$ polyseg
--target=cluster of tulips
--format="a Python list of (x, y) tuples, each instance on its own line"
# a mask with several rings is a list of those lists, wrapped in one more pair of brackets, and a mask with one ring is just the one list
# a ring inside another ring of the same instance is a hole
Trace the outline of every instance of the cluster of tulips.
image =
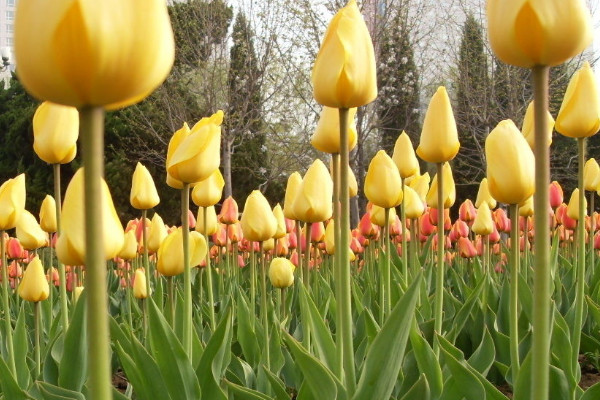
[[(534, 97), (520, 131), (512, 120), (501, 121), (486, 138), (487, 177), (481, 183), (477, 199), (464, 201), (454, 222), (449, 217), (456, 195), (450, 163), (461, 148), (448, 93), (441, 86), (431, 98), (416, 151), (405, 132), (399, 136), (392, 156), (380, 150), (370, 162), (363, 189), (357, 187), (347, 156), (357, 140), (354, 114), (377, 97), (375, 54), (367, 28), (354, 0), (333, 16), (312, 70), (313, 98), (324, 107), (311, 142), (316, 149), (331, 154), (330, 169), (316, 159), (302, 177), (297, 171), (289, 176), (283, 204), (272, 207), (259, 190), (248, 195), (240, 215), (235, 199), (225, 198), (217, 215), (225, 181), (219, 172), (222, 110), (174, 132), (166, 151), (167, 184), (181, 192), (181, 226), (167, 227), (159, 215), (147, 216), (160, 200), (150, 173), (139, 163), (132, 177), (130, 204), (142, 214), (122, 227), (103, 176), (103, 110), (128, 106), (143, 99), (166, 78), (174, 59), (173, 35), (164, 1), (60, 1), (49, 4), (20, 0), (15, 26), (17, 75), (28, 91), (43, 101), (33, 118), (34, 152), (54, 168), (54, 196), (45, 198), (38, 220), (24, 208), (26, 195), (24, 174), (0, 185), (0, 247), (2, 278), (2, 344), (0, 362), (0, 390), (5, 399), (95, 398), (186, 399), (291, 399), (508, 399), (492, 383), (509, 382), (515, 398), (591, 400), (600, 397), (600, 383), (584, 392), (579, 386), (579, 351), (600, 351), (600, 275), (594, 269), (598, 222), (591, 195), (591, 217), (587, 218), (584, 191), (600, 190), (600, 169), (593, 159), (585, 163), (585, 139), (600, 130), (600, 94), (594, 73), (586, 62), (572, 77), (555, 124), (547, 109), (548, 69), (583, 51), (591, 39), (590, 15), (582, 0), (523, 1), (489, 0), (487, 8), (491, 46), (501, 60), (534, 71)], [(559, 183), (550, 184), (548, 153), (553, 129), (577, 140), (579, 152), (578, 188), (565, 205)], [(77, 140), (82, 140), (83, 168), (76, 172), (61, 199), (60, 165), (74, 160)], [(355, 230), (350, 228), (349, 199), (362, 189), (370, 204)], [(125, 373), (128, 383), (124, 394), (110, 384), (113, 373)], [(436, 175), (420, 172), (417, 157), (436, 166)], [(196, 216), (191, 212), (190, 198), (199, 208)], [(5, 235), (16, 227), (15, 238)]]

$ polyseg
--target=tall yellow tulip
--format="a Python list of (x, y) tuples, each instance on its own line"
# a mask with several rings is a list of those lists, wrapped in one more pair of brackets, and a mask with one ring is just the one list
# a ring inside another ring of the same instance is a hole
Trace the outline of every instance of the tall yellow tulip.
[[(85, 255), (84, 208), (84, 171), (81, 167), (73, 177), (67, 188), (62, 208), (62, 231), (56, 245), (57, 256), (64, 265), (84, 265)], [(103, 217), (103, 257), (107, 260), (116, 257), (124, 244), (124, 231), (113, 204), (112, 198), (106, 182), (102, 179), (102, 197), (96, 199), (98, 206), (101, 210)]]
[(405, 210), (406, 218), (413, 219), (421, 217), (425, 210), (425, 206), (423, 200), (419, 196), (417, 192), (409, 186), (405, 186), (404, 191), (404, 204), (403, 206)]
[[(442, 170), (443, 178), (443, 208), (451, 208), (456, 199), (456, 191), (455, 184), (451, 168), (449, 163), (444, 163)], [(438, 208), (438, 200), (437, 196), (438, 190), (438, 177), (436, 173), (433, 179), (426, 198), (427, 205), (433, 208)]]
[(249, 240), (259, 242), (265, 241), (271, 238), (275, 235), (277, 228), (277, 221), (266, 198), (260, 191), (254, 190), (246, 200), (242, 216), (240, 221), (244, 237)]
[(599, 189), (600, 177), (600, 167), (595, 159), (596, 158), (591, 158), (586, 161), (584, 168), (583, 174), (584, 180), (584, 190), (589, 191), (595, 191)]
[(426, 113), (420, 138), (420, 142), (416, 152), (419, 157), (427, 162), (436, 163), (440, 163), (449, 161), (453, 159), (459, 151), (460, 145), (455, 121), (449, 98), (445, 87), (439, 87), (431, 99)]
[(402, 201), (403, 196), (402, 189), (402, 181), (398, 169), (392, 159), (386, 154), (384, 150), (380, 150), (373, 158), (370, 163), (365, 179), (364, 189), (367, 199), (375, 205), (384, 208), (392, 208), (398, 206)]
[(148, 294), (146, 282), (146, 278), (144, 270), (138, 267), (135, 272), (134, 282), (133, 287), (133, 294), (135, 298), (140, 299), (144, 299), (148, 297)]
[(325, 106), (336, 108), (349, 108), (358, 107), (372, 102), (377, 97), (377, 89), (376, 66), (373, 46), (368, 29), (360, 13), (355, 0), (350, 0), (347, 5), (338, 11), (329, 24), (323, 40), (312, 71), (313, 94), (317, 102)]
[(134, 230), (130, 230), (125, 233), (123, 245), (121, 249), (118, 254), (118, 258), (119, 257), (125, 260), (131, 260), (135, 258), (137, 254), (138, 245)]
[(576, 138), (582, 138), (591, 136), (597, 133), (600, 129), (600, 93), (595, 75), (588, 62), (586, 61), (581, 69), (574, 74), (570, 81), (563, 99), (559, 113), (557, 117), (555, 127), (557, 131), (565, 136)]
[(293, 172), (288, 178), (285, 192), (283, 213), (286, 218), (293, 220), (297, 220), (296, 215), (294, 212), (294, 203), (298, 193), (298, 189), (299, 189), (302, 183), (302, 177), (299, 172)]
[[(206, 225), (207, 235), (213, 235), (218, 231), (219, 225), (215, 208), (214, 206), (209, 206), (211, 207), (206, 207)], [(200, 207), (198, 211), (195, 229), (198, 232), (204, 234), (205, 225), (204, 224), (204, 208)]]
[(25, 88), (37, 98), (76, 107), (91, 106), (101, 106), (109, 108), (123, 107), (141, 101), (163, 82), (171, 69), (174, 59), (174, 41), (166, 3), (161, 0), (136, 0), (123, 2), (119, 0), (63, 0), (41, 3), (34, 0), (23, 0), (18, 3), (15, 25), (15, 55), (19, 78)]
[(525, 139), (512, 120), (505, 120), (500, 122), (488, 136), (485, 143), (485, 151), (487, 162), (487, 176), (490, 193), (497, 201), (509, 204), (520, 204), (533, 194), (535, 177), (535, 161), (533, 153)]
[(494, 227), (494, 223), (492, 218), (492, 214), (489, 206), (487, 202), (483, 201), (477, 211), (477, 215), (476, 215), (471, 228), (474, 233), (480, 235), (484, 236), (489, 235), (493, 232)]
[(42, 202), (40, 209), (39, 217), (40, 221), (40, 226), (45, 232), (52, 233), (57, 231), (56, 206), (55, 200), (51, 195), (47, 195)]
[(148, 231), (148, 236), (147, 243), (149, 252), (156, 252), (159, 248), (161, 244), (168, 235), (167, 230), (163, 221), (163, 220), (158, 213), (155, 213), (151, 220), (150, 227)]
[(43, 266), (38, 256), (36, 256), (28, 265), (23, 275), (23, 278), (19, 286), (18, 292), (20, 297), (26, 301), (35, 302), (46, 300), (49, 295), (49, 285), (45, 275)]
[(195, 204), (200, 207), (208, 207), (213, 206), (218, 203), (222, 196), (222, 193), (225, 182), (219, 169), (217, 168), (208, 178), (201, 181), (195, 185), (192, 191), (192, 199)]
[(496, 199), (490, 194), (488, 180), (487, 178), (483, 178), (480, 183), (476, 199), (475, 206), (479, 209), (484, 202), (486, 202), (491, 210), (496, 207), (497, 203)]
[(273, 208), (273, 215), (274, 215), (277, 222), (277, 228), (275, 233), (273, 237), (276, 239), (284, 238), (287, 232), (286, 229), (285, 219), (282, 208), (281, 207), (279, 203)]
[(77, 150), (77, 141), (79, 134), (79, 115), (77, 109), (73, 107), (60, 105), (45, 101), (37, 108), (33, 118), (34, 150), (40, 159), (50, 164), (63, 164), (71, 162), (75, 157)]
[[(183, 247), (183, 232), (181, 227), (168, 235), (162, 242), (158, 250), (157, 269), (163, 276), (173, 276), (178, 275), (184, 272)], [(193, 267), (199, 264), (205, 257), (207, 250), (207, 245), (203, 236), (197, 232), (193, 231), (189, 235), (190, 255), (190, 266)]]
[(572, 192), (567, 208), (567, 216), (572, 219), (579, 221), (581, 218), (582, 213), (585, 218), (587, 214), (587, 201), (584, 196), (584, 205), (583, 214), (579, 207), (579, 189), (577, 188)]
[(5, 181), (0, 187), (0, 230), (7, 230), (15, 227), (25, 206), (26, 191), (25, 184), (25, 174), (20, 174), (15, 178)]
[[(534, 126), (534, 103), (535, 102), (531, 101), (528, 106), (524, 118), (522, 128), (522, 133), (533, 151), (535, 143)], [(552, 142), (552, 134), (555, 123), (553, 118), (549, 111), (546, 111), (547, 129), (546, 136), (546, 140), (547, 146), (550, 146)]]
[(160, 200), (158, 193), (151, 174), (145, 166), (138, 162), (134, 171), (132, 179), (132, 183), (130, 195), (130, 203), (134, 208), (144, 210), (150, 209), (159, 204)]
[(503, 62), (525, 68), (542, 65), (551, 66), (560, 64), (584, 50), (589, 44), (592, 38), (592, 26), (590, 14), (583, 0), (487, 0), (488, 34), (493, 51)]
[[(311, 138), (311, 143), (313, 147), (320, 151), (332, 154), (340, 153), (340, 134), (339, 113), (338, 109), (324, 106), (321, 113), (315, 132)], [(348, 114), (349, 123), (348, 126), (348, 148), (350, 152), (356, 146), (357, 140), (356, 124), (354, 120), (356, 112), (356, 108), (350, 108)]]
[(23, 210), (16, 226), (16, 235), (23, 248), (27, 250), (33, 250), (48, 245), (48, 235), (40, 226), (37, 222), (35, 217), (27, 210)]
[(327, 169), (321, 160), (316, 159), (307, 171), (298, 190), (297, 195), (294, 201), (294, 214), (298, 220), (311, 223), (324, 221), (332, 217), (333, 209), (332, 203), (333, 195), (333, 182)]
[(168, 145), (166, 159), (167, 174), (166, 183), (171, 187), (177, 189), (183, 189), (183, 183), (179, 180), (174, 178), (169, 172), (168, 167), (174, 154), (176, 150), (184, 140), (186, 138), (191, 134), (191, 130), (186, 122), (184, 122), (181, 128), (176, 131), (171, 138)]
[(396, 141), (393, 152), (392, 159), (396, 165), (400, 173), (400, 176), (404, 179), (414, 175), (420, 172), (420, 169), (411, 140), (404, 130)]
[(294, 274), (295, 267), (293, 263), (289, 260), (285, 258), (276, 257), (271, 261), (268, 274), (272, 285), (277, 288), (286, 288), (290, 286), (294, 283)]

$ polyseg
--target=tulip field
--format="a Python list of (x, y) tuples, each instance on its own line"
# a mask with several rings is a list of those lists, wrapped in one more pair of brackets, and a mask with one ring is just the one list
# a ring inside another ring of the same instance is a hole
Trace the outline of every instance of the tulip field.
[[(39, 210), (26, 210), (27, 175), (19, 174), (0, 185), (0, 400), (110, 399), (373, 400), (600, 400), (600, 215), (593, 206), (600, 189), (600, 165), (586, 153), (586, 139), (600, 131), (600, 87), (588, 61), (573, 74), (557, 116), (548, 112), (548, 69), (582, 52), (590, 44), (591, 21), (584, 2), (488, 0), (487, 14), (491, 47), (504, 62), (532, 70), (533, 99), (520, 128), (511, 120), (498, 121), (485, 140), (486, 177), (480, 183), (477, 196), (458, 204), (451, 162), (461, 149), (450, 96), (442, 86), (430, 98), (418, 145), (403, 131), (391, 155), (380, 149), (371, 160), (360, 188), (349, 166), (349, 152), (357, 144), (356, 109), (372, 102), (378, 96), (374, 52), (369, 33), (355, 0), (338, 10), (325, 33), (312, 70), (313, 97), (323, 108), (310, 144), (324, 155), (288, 177), (284, 198), (268, 199), (257, 189), (244, 200), (223, 195), (225, 180), (221, 173), (221, 132), (229, 115), (220, 110), (190, 125), (183, 121), (163, 150), (168, 183), (180, 196), (180, 223), (170, 226), (153, 210), (166, 194), (158, 193), (151, 172), (139, 162), (131, 178), (131, 193), (113, 193), (104, 179), (104, 111), (138, 103), (164, 81), (174, 60), (173, 36), (164, 0), (98, 3), (84, 0), (59, 7), (20, 0), (16, 20), (16, 75), (26, 89), (41, 102), (33, 118), (34, 151), (54, 173), (54, 192), (47, 195)], [(553, 131), (572, 139), (578, 155), (578, 188), (569, 194), (548, 174)], [(350, 223), (349, 199), (362, 192), (370, 203), (352, 227)], [(61, 166), (75, 159), (79, 142), (82, 162), (66, 188), (61, 188)], [(121, 221), (112, 199), (128, 196), (138, 218)], [(54, 52), (26, 33), (31, 25), (53, 39)], [(113, 7), (120, 18), (106, 19)], [(78, 54), (72, 62), (63, 62), (68, 54)]]

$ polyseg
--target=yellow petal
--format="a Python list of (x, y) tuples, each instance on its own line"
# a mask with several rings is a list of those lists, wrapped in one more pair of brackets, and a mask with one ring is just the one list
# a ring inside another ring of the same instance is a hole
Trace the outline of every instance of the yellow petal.
[(447, 92), (444, 87), (440, 87), (432, 97), (426, 113), (420, 138), (420, 143), (416, 151), (417, 155), (422, 159), (428, 162), (435, 163), (440, 163), (452, 160), (458, 152), (460, 147), (455, 120)]
[(77, 147), (76, 144), (79, 132), (79, 115), (77, 109), (48, 102), (43, 102), (37, 109), (33, 117), (34, 149), (39, 158), (50, 164), (63, 164), (72, 161), (76, 154)]

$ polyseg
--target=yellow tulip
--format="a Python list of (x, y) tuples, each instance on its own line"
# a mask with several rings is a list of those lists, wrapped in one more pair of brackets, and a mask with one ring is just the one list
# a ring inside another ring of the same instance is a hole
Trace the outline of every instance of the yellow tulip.
[(167, 163), (167, 170), (169, 175), (176, 180), (181, 182), (190, 184), (199, 182), (208, 178), (219, 167), (220, 159), (221, 126), (223, 119), (223, 112), (220, 110), (211, 116), (201, 119), (181, 141), (172, 151), (170, 145), (168, 151), (172, 152)]
[(275, 247), (275, 241), (273, 237), (262, 242), (263, 244), (263, 251), (267, 252), (273, 250)]
[[(349, 165), (348, 168), (348, 186), (349, 198), (355, 197), (358, 193), (358, 184), (354, 173), (351, 167)], [(333, 158), (330, 163), (330, 174), (333, 181)], [(338, 176), (338, 182), (339, 180), (339, 174)]]
[[(315, 132), (311, 138), (311, 143), (314, 148), (320, 151), (332, 154), (340, 153), (340, 134), (339, 113), (339, 109), (324, 106), (321, 113)], [(354, 119), (356, 112), (356, 108), (350, 108), (348, 114), (348, 143), (349, 151), (356, 147), (357, 139), (356, 125)]]
[(332, 203), (333, 195), (333, 182), (327, 169), (321, 160), (316, 159), (309, 168), (306, 173), (298, 190), (297, 195), (294, 201), (294, 214), (297, 220), (311, 223), (325, 221), (332, 217), (333, 209)]
[(135, 272), (133, 287), (133, 294), (135, 298), (140, 299), (145, 299), (148, 297), (148, 293), (146, 283), (146, 278), (144, 270), (138, 267)]
[(487, 9), (488, 33), (493, 52), (505, 63), (521, 67), (528, 68), (538, 65), (554, 66), (560, 64), (584, 50), (592, 40), (592, 26), (590, 14), (583, 0), (487, 0)]
[(23, 210), (16, 226), (16, 235), (23, 248), (27, 250), (33, 250), (48, 245), (48, 235), (40, 226), (33, 215), (28, 210)]
[(52, 233), (57, 231), (56, 206), (55, 200), (51, 195), (47, 195), (42, 202), (40, 209), (39, 217), (40, 221), (40, 226), (45, 232)]
[(138, 246), (136, 235), (134, 230), (130, 230), (124, 234), (124, 242), (122, 247), (117, 256), (125, 260), (131, 260), (135, 258), (137, 254), (137, 250)]
[(488, 136), (485, 143), (485, 151), (487, 162), (487, 176), (490, 193), (497, 201), (508, 204), (517, 204), (521, 203), (533, 194), (535, 177), (535, 161), (533, 153), (525, 139), (511, 119), (500, 122)]
[[(451, 208), (456, 199), (456, 189), (451, 168), (449, 163), (444, 163), (442, 170), (443, 178), (443, 208)], [(436, 173), (433, 179), (426, 197), (426, 201), (427, 205), (433, 208), (438, 208), (438, 177)]]
[[(373, 204), (371, 208), (370, 215), (370, 219), (372, 223), (381, 227), (385, 226), (385, 213), (386, 209)], [(392, 224), (395, 220), (397, 214), (395, 208), (389, 208), (388, 222), (388, 226)]]
[(15, 227), (25, 206), (26, 191), (25, 186), (25, 174), (20, 174), (15, 178), (5, 181), (0, 187), (0, 230), (7, 230)]
[(419, 196), (416, 191), (409, 186), (405, 186), (404, 191), (404, 202), (403, 206), (405, 210), (406, 218), (411, 219), (419, 218), (423, 214), (425, 210), (425, 206), (423, 200)]
[(338, 11), (331, 21), (326, 31), (312, 71), (312, 78), (314, 97), (319, 104), (335, 108), (349, 108), (358, 107), (372, 102), (377, 97), (377, 89), (376, 66), (373, 46), (368, 29), (360, 13), (355, 0), (350, 0), (347, 5)]
[(15, 53), (19, 79), (28, 91), (38, 98), (76, 107), (90, 106), (123, 107), (139, 102), (159, 86), (168, 75), (174, 60), (174, 41), (166, 3), (161, 0), (137, 0), (124, 2), (119, 0), (62, 0), (40, 3), (34, 0), (23, 0), (18, 3), (15, 25)]
[(149, 226), (148, 233), (147, 244), (149, 252), (156, 252), (159, 248), (164, 239), (167, 237), (168, 233), (162, 218), (161, 218), (159, 214), (155, 213), (150, 223), (150, 228)]
[(530, 197), (520, 204), (519, 205), (519, 215), (525, 217), (533, 216), (534, 212), (534, 201), (533, 196), (530, 196)]
[(283, 289), (291, 286), (294, 282), (294, 273), (295, 267), (293, 263), (289, 260), (285, 258), (277, 257), (273, 258), (270, 264), (268, 274), (272, 285), (277, 288)]
[(483, 178), (480, 184), (477, 195), (475, 205), (479, 209), (485, 201), (490, 209), (494, 209), (497, 204), (496, 199), (490, 194), (488, 181), (487, 178)]
[(24, 272), (23, 277), (18, 290), (19, 296), (26, 301), (35, 302), (46, 300), (49, 295), (49, 285), (45, 275), (44, 269), (38, 256), (36, 256), (28, 265)]
[(327, 254), (332, 255), (335, 253), (335, 222), (332, 218), (328, 223), (325, 230), (325, 236), (324, 240), (325, 244), (325, 249), (327, 253)]
[(489, 206), (487, 202), (483, 201), (478, 210), (472, 225), (471, 230), (476, 234), (483, 236), (489, 235), (493, 232), (494, 228), (494, 223), (492, 218), (492, 214)]
[(420, 172), (419, 164), (415, 154), (414, 148), (408, 135), (403, 131), (396, 141), (393, 152), (392, 159), (396, 165), (402, 178), (404, 179), (414, 175)]
[[(178, 275), (184, 272), (183, 247), (183, 232), (181, 227), (168, 235), (162, 242), (158, 250), (157, 269), (163, 276), (173, 276)], [(191, 231), (189, 237), (190, 268), (198, 265), (205, 257), (207, 250), (207, 245), (204, 237), (197, 232)]]
[(134, 171), (132, 179), (132, 183), (130, 195), (130, 203), (134, 208), (144, 210), (150, 209), (159, 204), (160, 200), (152, 177), (147, 168), (138, 162)]
[(200, 207), (208, 207), (213, 206), (219, 202), (222, 196), (222, 193), (225, 182), (220, 170), (217, 168), (208, 178), (201, 181), (195, 185), (192, 191), (192, 199), (195, 204)]
[(73, 294), (73, 298), (75, 303), (77, 302), (83, 291), (85, 289), (84, 286), (76, 286), (74, 289)]
[(419, 157), (427, 162), (436, 163), (446, 162), (452, 160), (458, 152), (460, 147), (456, 124), (448, 95), (445, 87), (439, 87), (431, 99), (426, 113), (420, 138), (420, 142), (416, 152)]
[(71, 162), (75, 157), (77, 150), (77, 142), (79, 131), (79, 115), (76, 108), (52, 103), (46, 101), (39, 105), (33, 117), (34, 150), (40, 159), (50, 164), (63, 164)]
[(175, 152), (182, 142), (186, 138), (192, 133), (188, 125), (185, 121), (182, 127), (174, 133), (169, 142), (167, 152), (166, 160), (167, 172), (167, 176), (166, 183), (171, 187), (177, 189), (183, 189), (183, 182), (176, 179), (168, 172), (168, 167)]
[[(84, 169), (80, 168), (73, 177), (67, 188), (62, 208), (62, 231), (56, 245), (57, 256), (64, 265), (84, 265), (85, 256), (84, 207)], [(101, 196), (96, 200), (97, 208), (102, 214), (103, 250), (103, 259), (108, 260), (117, 256), (124, 244), (124, 231), (113, 204), (112, 198), (106, 182), (102, 179), (101, 188)]]
[(600, 93), (595, 75), (588, 62), (586, 61), (581, 69), (574, 74), (570, 81), (563, 99), (560, 110), (557, 117), (555, 127), (558, 132), (565, 136), (576, 138), (582, 138), (591, 136), (597, 133), (600, 129)]
[[(579, 190), (577, 187), (572, 193), (567, 208), (567, 216), (572, 219), (579, 221), (581, 216), (581, 211), (579, 208)], [(584, 218), (587, 214), (587, 201), (584, 195), (584, 207), (583, 212)]]
[(283, 213), (286, 218), (293, 220), (297, 220), (296, 216), (294, 212), (294, 202), (296, 198), (300, 187), (302, 183), (302, 177), (299, 172), (293, 172), (289, 177), (287, 183), (285, 192)]
[(584, 189), (587, 191), (595, 191), (599, 189), (600, 177), (600, 167), (597, 162), (594, 158), (589, 158), (586, 162), (584, 166), (584, 173), (583, 171), (584, 179)]
[[(532, 150), (534, 149), (535, 142), (534, 125), (534, 103), (535, 102), (531, 101), (528, 106), (525, 114), (523, 123), (522, 128), (522, 132)], [(548, 148), (552, 142), (552, 134), (555, 122), (552, 116), (549, 111), (546, 111), (547, 128), (546, 137), (546, 141)]]
[(273, 215), (274, 215), (277, 222), (277, 228), (275, 233), (273, 237), (276, 239), (279, 239), (285, 237), (286, 233), (287, 233), (284, 214), (282, 209), (279, 203), (273, 208)]
[(277, 228), (277, 221), (266, 198), (260, 191), (254, 190), (246, 200), (240, 223), (244, 237), (249, 240), (259, 242), (265, 241), (271, 238), (275, 235)]
[(398, 206), (402, 201), (403, 196), (402, 189), (402, 181), (398, 169), (392, 159), (386, 154), (384, 150), (379, 150), (370, 163), (365, 179), (364, 189), (367, 199), (375, 205), (384, 208), (390, 208)]
[[(210, 236), (214, 234), (218, 231), (219, 225), (215, 208), (214, 206), (209, 206), (211, 207), (206, 207), (206, 230), (207, 230), (206, 234)], [(200, 233), (204, 234), (204, 208), (200, 207), (198, 211), (196, 222), (195, 230)]]
[(427, 171), (425, 174), (412, 177), (408, 186), (410, 186), (418, 195), (420, 199), (424, 202), (426, 202), (427, 192), (428, 194), (430, 181), (430, 176)]

